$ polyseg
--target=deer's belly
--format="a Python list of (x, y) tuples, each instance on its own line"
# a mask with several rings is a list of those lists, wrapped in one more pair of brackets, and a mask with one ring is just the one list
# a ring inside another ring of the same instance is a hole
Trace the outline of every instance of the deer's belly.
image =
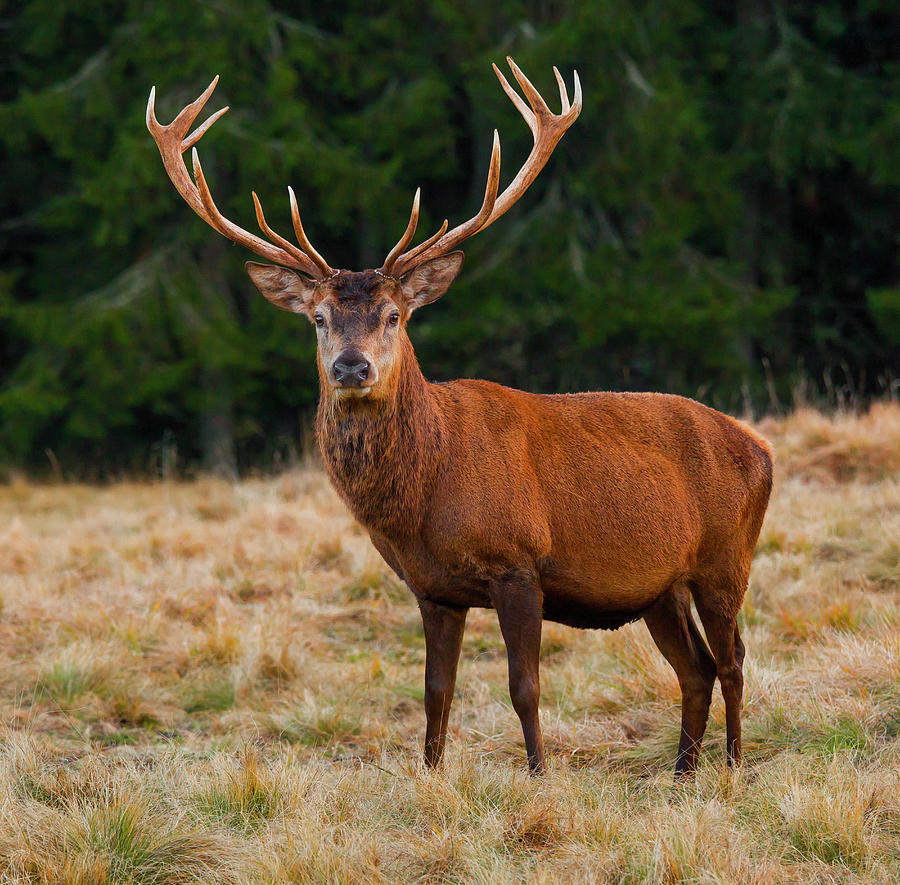
[(629, 580), (614, 578), (610, 582), (609, 575), (600, 570), (585, 574), (575, 571), (565, 563), (559, 563), (549, 558), (541, 564), (540, 579), (543, 596), (543, 611), (545, 619), (574, 627), (598, 629), (614, 629), (639, 618), (678, 577), (672, 571), (661, 574), (632, 574)]

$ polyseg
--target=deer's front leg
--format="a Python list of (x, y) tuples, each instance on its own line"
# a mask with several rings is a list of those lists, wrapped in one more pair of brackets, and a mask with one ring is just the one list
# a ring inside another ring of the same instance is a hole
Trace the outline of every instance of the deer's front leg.
[(507, 648), (510, 698), (522, 725), (530, 772), (537, 775), (545, 773), (546, 763), (538, 711), (540, 695), (539, 665), (542, 622), (543, 595), (535, 575), (516, 571), (495, 584), (490, 591), (491, 599), (498, 614), (499, 624)]
[(427, 723), (424, 752), (425, 763), (430, 767), (438, 766), (444, 751), (449, 714), (455, 685), (458, 661), (464, 632), (467, 609), (449, 607), (423, 600), (418, 600), (423, 621), (426, 649), (425, 692), (424, 698)]

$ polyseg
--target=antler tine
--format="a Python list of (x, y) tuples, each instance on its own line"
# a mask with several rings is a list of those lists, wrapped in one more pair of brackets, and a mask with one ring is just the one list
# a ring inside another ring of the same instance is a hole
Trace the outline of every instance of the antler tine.
[(478, 214), (468, 223), (472, 226), (472, 233), (476, 232), (490, 216), (496, 203), (499, 186), (501, 159), (501, 147), (499, 133), (496, 128), (493, 133), (493, 140), (491, 157), (488, 175), (485, 188), (485, 193), (482, 206)]
[(389, 275), (396, 259), (409, 245), (413, 238), (418, 224), (420, 207), (420, 199), (421, 189), (417, 188), (414, 197), (409, 221), (406, 229), (404, 233), (389, 253), (382, 267), (382, 272)]
[(553, 66), (553, 71), (558, 84), (560, 95), (562, 113), (564, 114), (568, 112), (570, 108), (569, 100), (565, 83), (557, 67)]
[(321, 270), (323, 274), (327, 276), (333, 274), (334, 270), (330, 267), (320, 253), (315, 249), (305, 233), (300, 217), (297, 201), (292, 187), (288, 185), (288, 190), (290, 205), (292, 223), (298, 242), (303, 250)]
[(269, 226), (265, 218), (261, 204), (254, 190), (251, 194), (258, 224), (267, 237), (293, 256), (297, 261), (305, 261), (308, 257), (303, 251), (282, 237)]
[(446, 253), (474, 234), (488, 227), (508, 210), (524, 193), (546, 164), (556, 145), (579, 115), (582, 108), (582, 93), (580, 81), (576, 71), (574, 75), (574, 100), (570, 103), (564, 81), (557, 68), (553, 68), (559, 89), (562, 109), (559, 115), (553, 114), (540, 94), (511, 58), (506, 57), (515, 78), (527, 98), (528, 104), (511, 86), (497, 66), (492, 65), (503, 89), (531, 130), (534, 142), (531, 152), (513, 180), (498, 197), (497, 190), (499, 183), (500, 147), (498, 132), (494, 131), (494, 144), (484, 203), (477, 215), (427, 244), (423, 244), (399, 256), (393, 263), (395, 276), (407, 271), (412, 267)]
[(549, 109), (539, 92), (516, 64), (510, 56), (506, 56), (506, 60), (512, 70), (513, 74), (526, 96), (534, 112), (536, 117), (540, 118), (542, 115), (549, 114)]
[(577, 108), (576, 117), (582, 108), (582, 88), (577, 70), (573, 70), (574, 78), (574, 93), (573, 108)]
[(180, 130), (183, 138), (215, 90), (219, 80), (219, 75), (215, 75), (213, 79), (200, 96), (193, 102), (186, 106), (176, 117), (172, 124), (176, 131)]
[(537, 121), (534, 113), (511, 86), (496, 64), (492, 63), (492, 67), (499, 80), (504, 91), (525, 120), (535, 137), (537, 137)]
[(221, 214), (215, 204), (204, 175), (196, 147), (192, 151), (192, 165), (197, 188), (206, 213), (205, 220), (219, 232), (228, 237), (227, 226), (228, 222)]
[[(265, 221), (258, 199), (253, 195), (261, 228), (274, 242), (268, 242), (247, 231), (225, 218), (216, 206), (204, 176), (195, 145), (211, 127), (229, 108), (223, 108), (215, 113), (188, 135), (188, 131), (214, 91), (219, 79), (218, 74), (200, 96), (184, 108), (171, 123), (165, 126), (159, 123), (155, 111), (156, 87), (151, 88), (146, 113), (147, 126), (157, 144), (166, 171), (175, 188), (196, 214), (217, 231), (229, 239), (246, 247), (261, 256), (282, 265), (300, 270), (316, 279), (322, 279), (332, 272), (325, 261), (308, 243), (304, 236), (303, 246), (309, 246), (310, 252), (303, 251), (276, 234)], [(183, 152), (192, 149), (193, 181), (184, 163)]]
[[(433, 248), (443, 245), (436, 255), (448, 250), (457, 243), (475, 234), (489, 219), (496, 203), (499, 187), (501, 156), (499, 133), (495, 128), (493, 138), (492, 153), (482, 206), (478, 213), (472, 219), (456, 228), (448, 235), (435, 242)], [(401, 274), (409, 268), (411, 258), (425, 253), (425, 249), (418, 247), (413, 254), (409, 253), (402, 255), (394, 265), (395, 275)], [(449, 237), (451, 241), (449, 245), (445, 242)]]
[(152, 134), (161, 127), (155, 115), (155, 99), (156, 89), (154, 84), (150, 90), (145, 117), (147, 128)]
[(219, 118), (221, 118), (231, 107), (226, 106), (221, 109), (212, 115), (202, 124), (183, 140), (182, 145), (182, 152), (194, 146)]
[(408, 265), (420, 254), (430, 247), (442, 237), (447, 230), (449, 224), (448, 219), (444, 219), (443, 223), (437, 232), (417, 246), (410, 250), (405, 255), (405, 263)]

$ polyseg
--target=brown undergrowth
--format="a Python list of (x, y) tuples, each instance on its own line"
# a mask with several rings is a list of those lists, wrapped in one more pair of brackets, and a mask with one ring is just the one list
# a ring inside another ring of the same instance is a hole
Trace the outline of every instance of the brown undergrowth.
[(826, 417), (807, 410), (759, 425), (776, 449), (776, 483), (741, 620), (746, 643), (745, 766), (736, 774), (723, 771), (723, 712), (718, 691), (697, 781), (676, 788), (670, 783), (679, 721), (677, 682), (640, 623), (612, 633), (580, 632), (548, 623), (544, 632), (542, 720), (552, 759), (550, 776), (538, 782), (525, 777), (521, 733), (507, 696), (504, 648), (491, 612), (470, 614), (445, 770), (431, 775), (419, 766), (424, 643), (417, 610), (315, 468), (244, 482), (124, 483), (106, 488), (13, 484), (0, 489), (0, 882), (161, 883), (214, 882), (897, 882), (900, 870), (900, 407), (880, 404), (863, 416)]

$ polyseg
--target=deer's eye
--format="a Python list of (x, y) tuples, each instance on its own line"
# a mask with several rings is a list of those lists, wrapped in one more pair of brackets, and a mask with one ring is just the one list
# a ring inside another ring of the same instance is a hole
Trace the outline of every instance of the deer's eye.
[(398, 312), (395, 311), (390, 314), (388, 321), (391, 326), (398, 326), (400, 316)]
[(320, 313), (316, 313), (314, 316), (314, 321), (317, 327), (323, 327), (325, 324), (325, 319), (324, 315)]

